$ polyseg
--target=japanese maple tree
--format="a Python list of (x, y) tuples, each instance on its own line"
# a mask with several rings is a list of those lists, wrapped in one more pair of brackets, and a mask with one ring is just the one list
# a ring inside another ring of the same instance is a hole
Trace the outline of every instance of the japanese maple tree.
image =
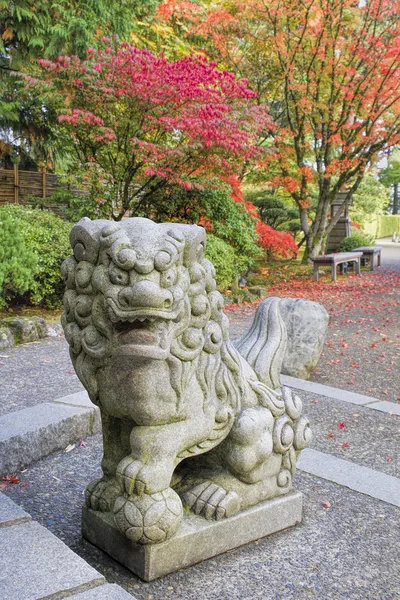
[[(126, 43), (115, 46), (105, 39), (102, 49), (89, 49), (89, 57), (84, 60), (77, 57), (59, 57), (56, 61), (40, 60), (49, 96), (56, 96), (63, 106), (58, 108), (59, 131), (68, 134), (77, 156), (77, 166), (83, 179), (88, 182), (101, 206), (101, 214), (119, 220), (126, 214), (152, 216), (148, 200), (166, 185), (178, 185), (188, 189), (205, 185), (213, 174), (235, 172), (244, 161), (258, 155), (257, 139), (261, 131), (271, 124), (265, 109), (256, 105), (254, 99), (256, 95), (243, 80), (238, 80), (234, 74), (216, 69), (215, 65), (203, 58), (186, 57), (176, 61), (169, 61), (163, 56), (156, 56), (146, 49), (139, 49)], [(27, 85), (43, 85), (31, 79)]]
[[(248, 78), (259, 96), (259, 102), (267, 104), (276, 123), (270, 152), (262, 163), (271, 187), (280, 186), (290, 193), (298, 207), (306, 244), (305, 261), (323, 251), (327, 237), (362, 180), (365, 170), (378, 153), (387, 150), (400, 141), (400, 0), (368, 0), (364, 2), (349, 0), (252, 0), (239, 4), (231, 0), (217, 0), (210, 5), (205, 3), (200, 16), (197, 2), (193, 7), (193, 16), (189, 14), (189, 2), (165, 2), (159, 9), (159, 18), (173, 20), (185, 27), (194, 40), (198, 35), (206, 51), (223, 65)], [(340, 211), (330, 221), (330, 205), (338, 191), (348, 191)], [(317, 207), (310, 210), (312, 196), (317, 196)]]
[(239, 179), (235, 176), (231, 176), (223, 178), (230, 186), (232, 190), (232, 198), (236, 203), (243, 204), (248, 214), (255, 224), (255, 231), (258, 238), (258, 244), (267, 251), (268, 255), (285, 258), (292, 258), (297, 256), (298, 248), (291, 234), (287, 231), (278, 231), (269, 225), (262, 222), (261, 217), (257, 208), (253, 203), (246, 201), (242, 191)]

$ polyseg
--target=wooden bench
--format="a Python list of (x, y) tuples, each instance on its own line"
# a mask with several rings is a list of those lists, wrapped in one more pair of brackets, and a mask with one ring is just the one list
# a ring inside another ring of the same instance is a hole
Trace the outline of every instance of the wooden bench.
[(319, 277), (318, 269), (322, 266), (330, 266), (331, 270), (332, 280), (336, 282), (336, 268), (338, 264), (349, 263), (354, 263), (357, 275), (361, 275), (360, 266), (360, 260), (363, 254), (361, 251), (357, 252), (354, 251), (352, 252), (334, 253), (321, 256), (312, 259), (314, 268), (313, 270), (314, 280), (318, 281)]
[[(376, 262), (377, 266), (381, 266), (381, 254), (382, 248), (378, 246), (366, 246), (364, 247), (360, 247), (353, 250), (352, 252), (362, 252), (361, 263), (363, 265), (365, 265), (366, 258), (370, 260), (370, 271), (374, 270), (375, 262)], [(376, 256), (376, 261), (375, 260)]]

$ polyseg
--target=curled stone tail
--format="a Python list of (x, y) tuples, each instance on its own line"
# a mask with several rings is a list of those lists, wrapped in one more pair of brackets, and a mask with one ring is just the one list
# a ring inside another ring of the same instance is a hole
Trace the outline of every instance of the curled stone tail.
[(287, 338), (286, 327), (280, 315), (279, 306), (280, 299), (275, 297), (267, 299), (260, 304), (256, 312), (254, 320), (250, 328), (240, 340), (235, 345), (240, 354), (244, 357), (254, 370), (261, 381), (270, 388), (275, 389), (280, 386), (280, 374), (286, 347)]

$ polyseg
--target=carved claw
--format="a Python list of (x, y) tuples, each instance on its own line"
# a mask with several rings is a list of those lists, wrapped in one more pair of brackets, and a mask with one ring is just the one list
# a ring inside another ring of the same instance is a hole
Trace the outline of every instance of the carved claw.
[(96, 511), (107, 512), (111, 510), (117, 497), (121, 493), (115, 481), (108, 481), (104, 479), (98, 479), (90, 483), (85, 491), (86, 506)]
[(141, 496), (144, 492), (144, 485), (141, 481), (137, 485), (136, 479), (139, 472), (143, 465), (140, 461), (135, 460), (131, 457), (127, 456), (119, 464), (116, 471), (117, 480), (123, 490), (130, 496), (133, 494), (137, 487), (141, 488), (136, 493)]
[(196, 514), (204, 516), (208, 520), (218, 520), (232, 516), (238, 512), (240, 508), (240, 502), (239, 497), (236, 492), (228, 491), (209, 481), (206, 481), (185, 492), (182, 499), (186, 507)]
[(129, 456), (124, 458), (119, 464), (117, 468), (116, 475), (118, 483), (128, 496), (135, 494), (138, 496), (155, 494), (169, 487), (173, 470), (173, 465), (161, 463), (153, 464), (154, 463), (146, 464)]

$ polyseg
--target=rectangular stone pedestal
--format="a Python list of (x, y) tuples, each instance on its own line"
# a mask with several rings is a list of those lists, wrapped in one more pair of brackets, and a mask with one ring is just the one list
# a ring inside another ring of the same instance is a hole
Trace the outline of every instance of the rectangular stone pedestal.
[(207, 521), (202, 517), (186, 513), (177, 533), (170, 539), (162, 543), (151, 545), (139, 545), (127, 539), (117, 528), (111, 515), (83, 508), (82, 523), (83, 537), (110, 555), (145, 581), (149, 581), (212, 557), (292, 526), (302, 521), (302, 493), (293, 492), (284, 496), (270, 500), (250, 508), (232, 517), (219, 521)]

